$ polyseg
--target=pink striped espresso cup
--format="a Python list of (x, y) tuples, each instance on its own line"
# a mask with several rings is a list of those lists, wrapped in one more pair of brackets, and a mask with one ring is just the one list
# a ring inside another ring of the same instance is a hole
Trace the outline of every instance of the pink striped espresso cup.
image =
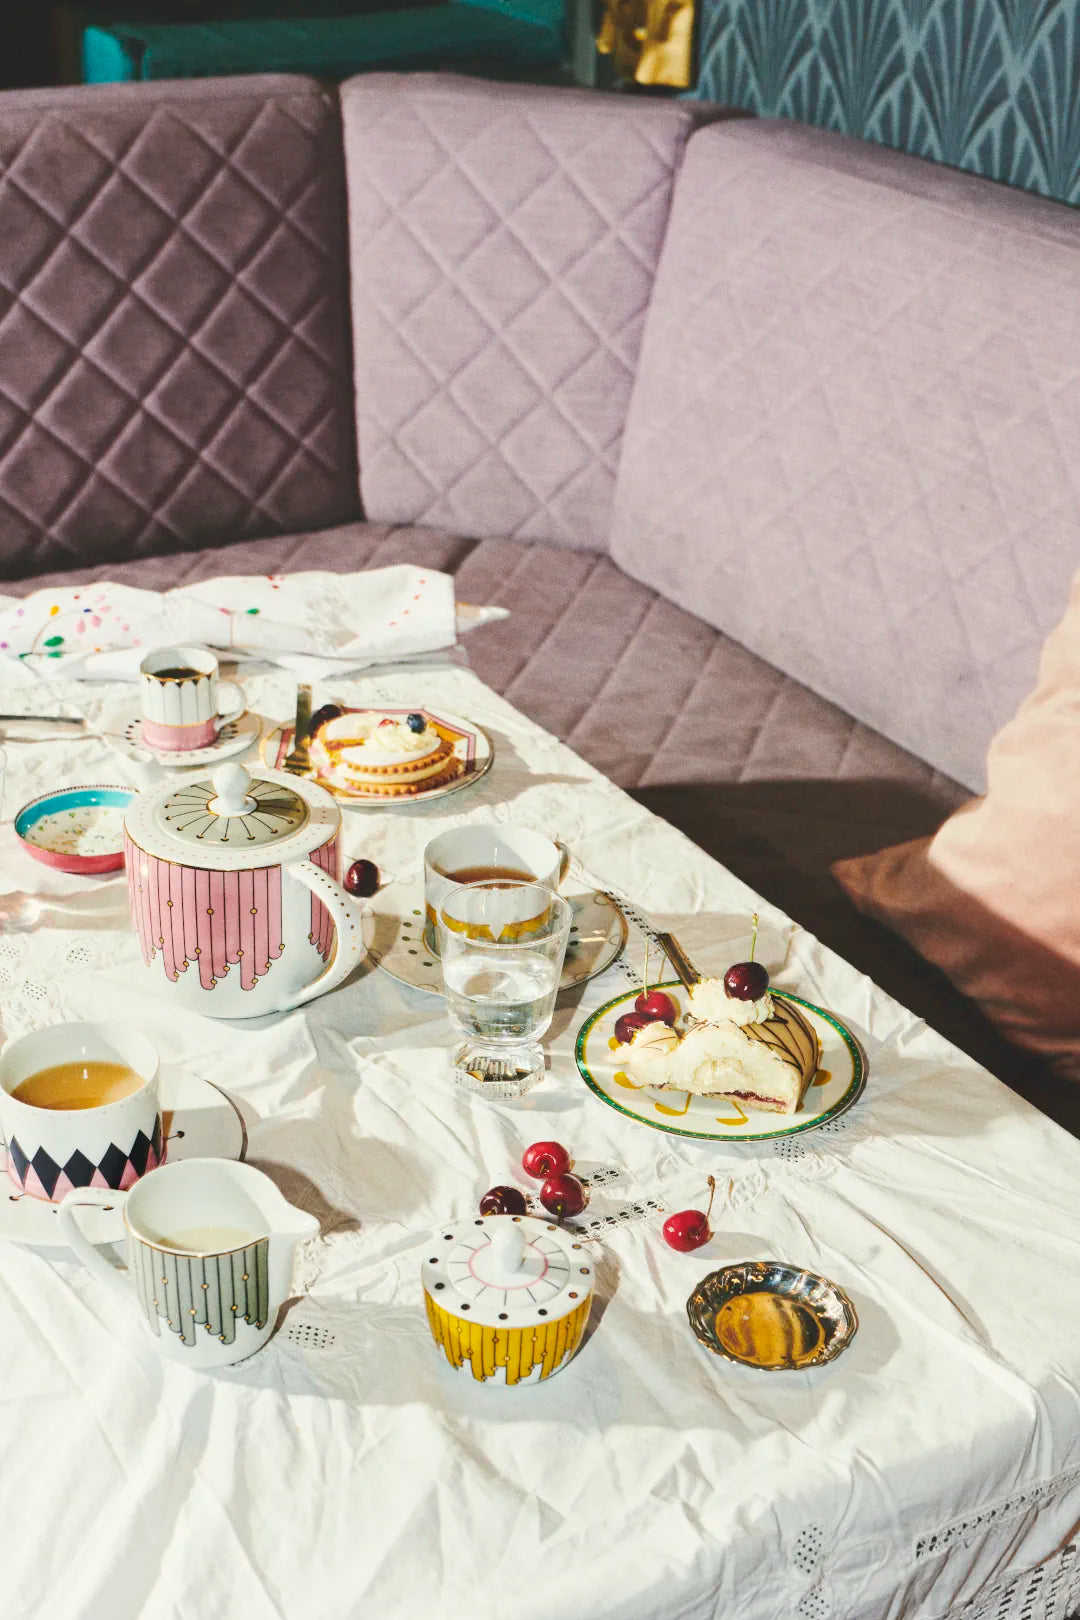
[(172, 752), (201, 748), (213, 743), (224, 726), (244, 713), (245, 704), (242, 692), (235, 684), (218, 681), (218, 660), (210, 651), (193, 645), (159, 648), (145, 655), (140, 665), (142, 740), (152, 750)]

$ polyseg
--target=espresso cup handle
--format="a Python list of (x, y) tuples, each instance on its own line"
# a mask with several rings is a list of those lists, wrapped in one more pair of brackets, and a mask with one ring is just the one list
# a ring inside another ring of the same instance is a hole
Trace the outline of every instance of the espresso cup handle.
[(80, 1206), (121, 1207), (127, 1196), (126, 1191), (114, 1191), (108, 1188), (75, 1188), (68, 1192), (58, 1208), (58, 1226), (62, 1235), (76, 1256), (94, 1277), (125, 1294), (129, 1293), (127, 1268), (116, 1268), (86, 1237), (78, 1224), (77, 1211)]
[(246, 700), (240, 687), (235, 682), (226, 681), (218, 683), (217, 692), (218, 711), (214, 719), (219, 731), (226, 725), (238, 719), (245, 712)]
[(571, 852), (567, 845), (557, 839), (552, 840), (558, 850), (560, 855), (559, 881), (560, 885), (564, 882), (570, 869), (571, 859)]

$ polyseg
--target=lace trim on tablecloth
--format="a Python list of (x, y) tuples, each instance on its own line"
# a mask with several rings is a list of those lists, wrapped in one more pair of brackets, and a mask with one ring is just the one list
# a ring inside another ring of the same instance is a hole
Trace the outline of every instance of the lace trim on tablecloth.
[(0, 1027), (8, 1040), (67, 1017), (65, 990), (84, 974), (111, 967), (133, 956), (133, 940), (126, 930), (84, 930), (58, 928), (36, 933), (0, 935)]
[[(948, 1610), (941, 1620), (1075, 1620), (1080, 1613), (1080, 1562), (1077, 1543), (1071, 1543), (1035, 1568), (1009, 1576), (991, 1586), (982, 1596)], [(790, 1558), (799, 1576), (810, 1582), (797, 1598), (793, 1595), (792, 1620), (846, 1620), (843, 1611), (837, 1607), (829, 1593), (823, 1561), (824, 1537), (819, 1525), (808, 1525), (798, 1535)], [(1028, 1492), (1021, 1503), (1019, 1495), (963, 1522), (973, 1531), (996, 1522), (1042, 1498)], [(1047, 1494), (1076, 1477), (1080, 1470), (1074, 1470), (1047, 1484)], [(940, 1545), (928, 1550), (946, 1550)], [(917, 1547), (916, 1557), (924, 1556)]]
[(914, 1556), (918, 1560), (944, 1552), (956, 1545), (968, 1545), (977, 1540), (992, 1526), (1037, 1506), (1066, 1489), (1080, 1480), (1080, 1466), (1076, 1466), (1050, 1479), (1035, 1482), (1019, 1491), (920, 1536), (915, 1543)]
[(996, 1584), (983, 1596), (948, 1612), (943, 1620), (1069, 1620), (1077, 1615), (1080, 1602), (1080, 1563), (1077, 1544), (1072, 1543), (1032, 1570), (1011, 1576)]

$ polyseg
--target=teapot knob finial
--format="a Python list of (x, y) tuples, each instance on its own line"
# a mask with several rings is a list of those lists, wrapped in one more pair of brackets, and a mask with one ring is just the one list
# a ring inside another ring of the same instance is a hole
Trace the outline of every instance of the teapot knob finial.
[(222, 816), (241, 816), (255, 808), (255, 802), (248, 793), (251, 780), (250, 774), (242, 765), (235, 763), (224, 763), (213, 772), (212, 779), (216, 797), (209, 801), (207, 807), (212, 813)]

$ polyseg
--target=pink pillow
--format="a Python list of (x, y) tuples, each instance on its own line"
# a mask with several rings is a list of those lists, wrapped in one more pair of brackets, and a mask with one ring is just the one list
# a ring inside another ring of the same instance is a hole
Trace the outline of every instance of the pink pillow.
[(959, 808), (932, 837), (835, 864), (833, 873), (858, 907), (895, 930), (952, 979), (1014, 1043), (1046, 1057), (1060, 1074), (1080, 1080), (1080, 573), (1074, 578), (1068, 610), (1043, 649), (1036, 689), (994, 739), (988, 754), (988, 794)]

